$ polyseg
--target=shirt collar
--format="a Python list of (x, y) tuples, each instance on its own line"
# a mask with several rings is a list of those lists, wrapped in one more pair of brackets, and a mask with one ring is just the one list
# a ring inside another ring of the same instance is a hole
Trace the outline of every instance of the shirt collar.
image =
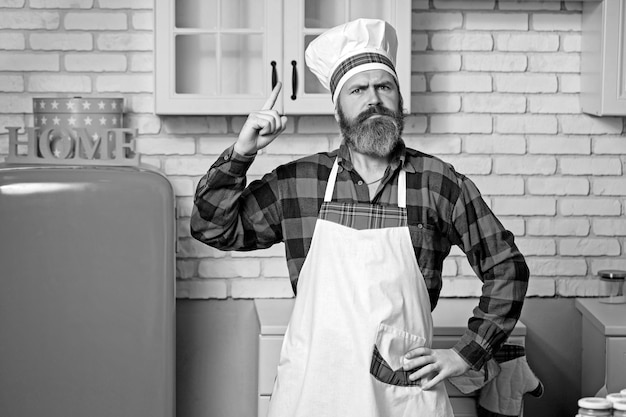
[[(401, 166), (409, 173), (414, 173), (416, 172), (415, 168), (407, 156), (407, 148), (402, 139), (393, 152), (393, 154), (390, 165), (392, 172), (396, 170)], [(348, 171), (352, 171), (354, 168), (348, 147), (344, 140), (341, 144), (337, 156), (339, 165)]]

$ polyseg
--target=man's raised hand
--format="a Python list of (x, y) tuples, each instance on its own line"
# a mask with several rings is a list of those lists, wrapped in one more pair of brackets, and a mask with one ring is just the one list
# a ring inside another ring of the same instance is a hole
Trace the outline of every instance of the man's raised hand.
[(235, 152), (244, 155), (252, 155), (269, 144), (286, 129), (287, 117), (280, 115), (277, 111), (273, 109), (282, 86), (282, 83), (278, 82), (267, 100), (260, 111), (253, 112), (248, 117), (242, 128), (234, 148)]

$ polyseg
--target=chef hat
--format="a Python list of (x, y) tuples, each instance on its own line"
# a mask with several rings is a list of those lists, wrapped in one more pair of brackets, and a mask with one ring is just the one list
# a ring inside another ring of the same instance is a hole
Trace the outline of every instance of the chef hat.
[(336, 102), (337, 97), (344, 83), (352, 76), (360, 72), (376, 69), (380, 69), (389, 72), (397, 80), (395, 65), (397, 46), (397, 37), (394, 28), (385, 21), (373, 19), (358, 19), (328, 30), (320, 35), (310, 43), (305, 52), (306, 63), (310, 70), (318, 78), (322, 85), (331, 91), (333, 102)]

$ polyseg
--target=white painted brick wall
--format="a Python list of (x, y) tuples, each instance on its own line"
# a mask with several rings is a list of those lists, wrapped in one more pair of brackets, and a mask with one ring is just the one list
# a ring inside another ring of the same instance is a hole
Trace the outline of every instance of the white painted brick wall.
[(626, 236), (626, 220), (613, 218), (607, 219), (600, 219), (594, 219), (593, 223), (592, 228), (595, 234), (601, 236)]
[(463, 111), (469, 113), (524, 113), (526, 110), (526, 98), (519, 95), (501, 94), (491, 94), (467, 94), (463, 96)]
[(461, 68), (461, 55), (453, 53), (429, 53), (427, 54), (414, 54), (412, 57), (412, 68), (423, 73), (429, 73), (433, 72), (437, 73), (442, 72), (459, 71)]
[(0, 61), (0, 71), (30, 72), (31, 71), (53, 71), (55, 72), (60, 70), (60, 55), (56, 53), (38, 54), (33, 53), (3, 52)]
[(557, 154), (575, 154), (588, 155), (590, 154), (591, 142), (590, 138), (585, 136), (564, 135), (552, 136), (540, 135), (542, 136), (530, 136), (527, 138), (528, 146), (528, 152), (531, 154), (546, 154), (550, 155)]
[[(593, 117), (580, 112), (581, 1), (413, 0), (411, 47), (412, 113), (406, 117), (404, 136), (408, 145), (444, 159), (476, 182), (488, 204), (514, 234), (529, 263), (532, 276), (528, 294), (537, 297), (595, 296), (602, 293), (596, 275), (599, 269), (626, 269), (626, 182), (623, 178), (626, 156), (624, 117)], [(177, 296), (184, 298), (220, 298), (292, 297), (282, 244), (258, 252), (222, 252), (198, 243), (188, 233), (195, 184), (219, 154), (234, 142), (246, 116), (157, 116), (153, 114), (153, 30), (153, 0), (0, 0), (0, 159), (7, 154), (8, 142), (3, 127), (32, 125), (32, 96), (96, 95), (125, 97), (125, 126), (138, 129), (137, 148), (143, 162), (160, 169), (169, 176), (176, 194), (178, 211)], [(335, 117), (331, 116), (290, 116), (287, 130), (271, 147), (260, 153), (249, 173), (249, 180), (257, 178), (277, 165), (311, 153), (333, 150), (341, 141)], [(454, 248), (444, 264), (443, 297), (479, 296), (480, 284), (460, 250)]]
[(536, 177), (527, 179), (527, 189), (530, 195), (588, 195), (590, 188), (589, 182), (586, 178), (568, 177), (559, 177), (539, 178)]
[(30, 7), (34, 9), (38, 8), (51, 9), (56, 9), (54, 8), (63, 9), (73, 9), (77, 8), (82, 9), (88, 9), (93, 8), (94, 0), (30, 0), (29, 3)]
[(465, 138), (463, 151), (472, 154), (476, 153), (483, 154), (524, 154), (526, 151), (526, 141), (524, 136), (518, 135), (491, 135), (487, 136), (477, 135), (473, 135)]
[(523, 31), (528, 30), (528, 14), (524, 13), (517, 13), (513, 14), (505, 13), (492, 12), (488, 13), (469, 13), (465, 14), (465, 27), (469, 30), (476, 30), (499, 31), (503, 30), (508, 31)]
[(50, 34), (44, 33), (35, 33), (29, 36), (30, 47), (34, 50), (43, 50), (84, 51), (88, 51), (93, 49), (93, 42), (92, 35), (87, 33)]
[(550, 74), (532, 74), (526, 73), (524, 74), (498, 74), (494, 75), (494, 79), (495, 91), (501, 92), (518, 93), (556, 93), (558, 84), (556, 75)]
[(92, 12), (83, 12), (79, 13), (68, 13), (64, 19), (64, 25), (67, 30), (87, 30), (104, 31), (109, 30), (113, 31), (120, 30), (126, 30), (128, 27), (127, 22), (128, 18), (126, 13)]
[(493, 47), (493, 39), (491, 35), (486, 33), (455, 32), (453, 33), (436, 33), (432, 36), (431, 43), (433, 50), (446, 51), (490, 51)]
[(492, 120), (491, 116), (487, 115), (457, 114), (452, 115), (432, 115), (430, 121), (430, 129), (431, 133), (492, 133)]
[(66, 71), (71, 72), (123, 72), (127, 70), (128, 66), (128, 61), (126, 55), (122, 54), (82, 53), (83, 54), (76, 53), (74, 54), (66, 54), (64, 57), (64, 66)]
[(536, 197), (502, 197), (494, 199), (493, 208), (494, 212), (498, 215), (523, 215), (530, 216), (541, 215), (552, 216), (556, 214), (556, 201), (554, 198)]
[(497, 174), (532, 175), (542, 176), (555, 174), (557, 163), (556, 158), (548, 156), (498, 156), (494, 158), (494, 173)]
[(558, 50), (559, 46), (559, 36), (555, 34), (521, 33), (499, 33), (495, 35), (495, 45), (497, 50), (511, 52), (553, 52)]
[(590, 229), (589, 219), (585, 218), (561, 218), (557, 219), (549, 218), (532, 218), (527, 220), (526, 224), (527, 228), (527, 234), (531, 236), (588, 236)]
[(486, 53), (464, 54), (463, 59), (463, 64), (462, 68), (467, 71), (492, 72), (522, 72), (526, 70), (528, 66), (527, 56), (511, 54), (502, 54), (495, 52)]
[(60, 16), (59, 12), (25, 11), (3, 10), (0, 14), (0, 29), (15, 29), (34, 30), (38, 29), (47, 30), (53, 30), (58, 28), (60, 24)]
[(83, 75), (30, 75), (27, 86), (29, 92), (61, 92), (84, 93), (90, 93), (92, 90), (92, 83), (90, 77)]
[(0, 92), (20, 92), (24, 91), (24, 77), (19, 75), (0, 75)]

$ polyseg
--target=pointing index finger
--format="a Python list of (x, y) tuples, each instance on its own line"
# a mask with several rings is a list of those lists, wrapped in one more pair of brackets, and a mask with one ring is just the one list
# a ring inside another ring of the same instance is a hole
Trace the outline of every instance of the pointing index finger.
[(282, 87), (282, 83), (281, 82), (277, 82), (277, 83), (273, 90), (270, 96), (267, 100), (263, 106), (261, 110), (271, 110), (275, 104), (276, 101), (280, 91)]

